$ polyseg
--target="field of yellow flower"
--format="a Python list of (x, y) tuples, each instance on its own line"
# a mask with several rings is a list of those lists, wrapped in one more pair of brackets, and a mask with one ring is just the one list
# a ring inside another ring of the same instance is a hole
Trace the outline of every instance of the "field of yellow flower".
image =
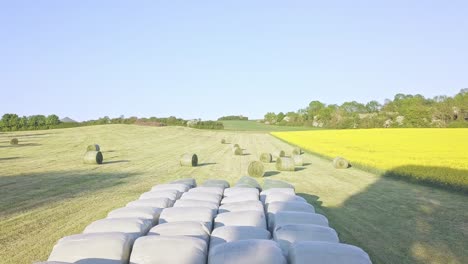
[(331, 158), (338, 156), (346, 157), (352, 164), (376, 169), (387, 175), (407, 177), (413, 180), (426, 182), (449, 187), (453, 189), (468, 191), (468, 129), (437, 129), (372, 129), (350, 130), (323, 130), (288, 132), (272, 132), (273, 135), (285, 141), (298, 146), (305, 150)]

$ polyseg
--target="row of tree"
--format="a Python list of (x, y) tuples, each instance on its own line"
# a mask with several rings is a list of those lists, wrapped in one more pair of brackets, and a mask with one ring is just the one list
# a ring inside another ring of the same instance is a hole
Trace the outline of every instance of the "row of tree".
[(354, 101), (350, 102), (346, 102), (340, 105), (332, 104), (328, 105), (319, 101), (313, 101), (305, 108), (301, 109), (296, 112), (281, 113), (268, 112), (264, 117), (264, 122), (268, 124), (272, 124), (298, 126), (308, 126), (330, 128), (368, 128), (391, 127), (468, 127), (468, 88), (465, 88), (453, 97), (445, 96), (437, 96), (433, 98), (426, 98), (420, 94), (414, 95), (398, 94), (394, 96), (393, 100), (386, 99), (383, 105), (376, 101), (371, 101), (365, 104)]
[(242, 120), (247, 121), (248, 119), (248, 117), (244, 117), (243, 115), (231, 115), (229, 116), (225, 116), (218, 118), (218, 121), (229, 120)]
[(41, 115), (23, 116), (21, 117), (16, 114), (4, 114), (0, 122), (0, 131), (5, 131), (32, 130), (45, 129), (60, 127), (61, 123), (58, 116), (53, 114), (48, 116)]

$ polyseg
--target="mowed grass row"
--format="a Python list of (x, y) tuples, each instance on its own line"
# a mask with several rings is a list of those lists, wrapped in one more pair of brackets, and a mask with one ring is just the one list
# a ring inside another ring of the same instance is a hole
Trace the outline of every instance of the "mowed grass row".
[(374, 168), (386, 175), (398, 176), (419, 182), (424, 182), (447, 187), (453, 189), (468, 192), (468, 142), (467, 138), (468, 129), (361, 129), (359, 130), (334, 130), (286, 132), (272, 132), (274, 136), (310, 151), (331, 158), (342, 156), (351, 161), (352, 165), (360, 165), (367, 168)]
[[(200, 182), (209, 178), (223, 178), (233, 183), (246, 174), (249, 162), (257, 159), (261, 153), (283, 149), (290, 155), (293, 147), (267, 134), (196, 130), (186, 128), (168, 127), (158, 128), (127, 125), (107, 125), (68, 129), (0, 134), (0, 259), (6, 263), (29, 263), (39, 260), (45, 260), (58, 239), (64, 236), (82, 232), (84, 228), (93, 221), (105, 217), (110, 210), (123, 206), (128, 202), (136, 199), (153, 185), (185, 177), (194, 177)], [(330, 219), (330, 224), (339, 234), (341, 241), (359, 246), (368, 252), (374, 263), (468, 263), (467, 245), (468, 198), (460, 194), (381, 177), (355, 168), (344, 170), (335, 170), (329, 161), (310, 154), (303, 154), (304, 165), (294, 172), (277, 172), (274, 163), (265, 164), (266, 175), (272, 179), (284, 180), (296, 185), (296, 192), (305, 198)], [(86, 165), (81, 162), (87, 144), (100, 143), (104, 157), (104, 165)], [(195, 152), (199, 158), (199, 167), (179, 167), (180, 154)], [(229, 143), (238, 143), (247, 155), (233, 156), (230, 144), (220, 144), (222, 137)], [(20, 146), (10, 147), (8, 139), (16, 135), (20, 141)]]

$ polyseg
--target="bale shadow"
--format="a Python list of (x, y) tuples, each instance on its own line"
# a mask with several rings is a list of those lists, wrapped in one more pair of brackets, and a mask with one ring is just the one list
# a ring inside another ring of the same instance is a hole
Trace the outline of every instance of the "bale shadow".
[(278, 171), (268, 171), (264, 173), (263, 177), (268, 177), (280, 174), (280, 172)]
[(105, 151), (100, 151), (103, 153), (112, 153), (117, 151), (114, 150), (109, 150)]
[(303, 166), (307, 166), (312, 165), (312, 163), (303, 163)]
[(213, 165), (218, 164), (214, 162), (210, 162), (212, 163), (201, 163), (197, 165), (197, 167), (201, 167)]
[(322, 206), (322, 201), (319, 201), (319, 197), (318, 196), (305, 193), (298, 193), (296, 194), (302, 197), (307, 200), (307, 202), (311, 204), (316, 208), (321, 208)]
[(301, 171), (307, 169), (303, 167), (297, 167), (296, 166), (295, 171)]
[(128, 160), (117, 160), (113, 161), (105, 161), (101, 164), (107, 164), (122, 163), (126, 163), (131, 161)]
[(243, 153), (242, 156), (250, 156), (252, 154), (248, 153)]
[(0, 162), (1, 161), (13, 160), (23, 158), (21, 157), (6, 157), (4, 158), (0, 158)]
[(12, 148), (27, 147), (42, 146), (42, 144), (34, 143), (27, 143), (21, 144), (21, 143), (17, 145), (10, 145), (4, 146), (0, 146), (0, 148)]

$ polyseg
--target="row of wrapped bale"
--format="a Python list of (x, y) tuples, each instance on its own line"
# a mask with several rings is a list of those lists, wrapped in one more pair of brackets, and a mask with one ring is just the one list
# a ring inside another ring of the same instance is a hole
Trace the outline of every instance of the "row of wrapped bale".
[(160, 220), (160, 216), (165, 209), (172, 207), (183, 194), (196, 185), (194, 179), (184, 179), (183, 182), (175, 182), (168, 184), (155, 185), (150, 191), (142, 194), (138, 200), (130, 202), (124, 207), (116, 209), (108, 213), (105, 219), (98, 220), (92, 223), (85, 228), (82, 234), (73, 235), (60, 239), (54, 247), (50, 255), (47, 263), (59, 262), (64, 263), (128, 263), (131, 258), (132, 247), (138, 240), (147, 235), (155, 235), (154, 227)]
[(256, 180), (250, 177), (242, 177), (235, 185), (234, 187), (225, 189), (217, 215), (214, 221), (214, 229), (211, 235), (208, 262), (210, 264), (239, 264), (243, 263), (262, 264), (284, 264), (286, 261), (279, 247), (276, 242), (271, 240), (271, 234), (267, 229), (266, 217), (263, 204), (259, 198), (261, 187)]
[[(360, 248), (350, 245), (340, 243), (336, 230), (329, 227), (328, 219), (324, 216), (316, 213), (314, 207), (308, 203), (305, 199), (295, 194), (294, 188), (290, 188), (286, 182), (282, 187), (277, 187), (269, 188), (260, 194), (261, 199), (265, 206), (267, 214), (268, 229), (272, 232), (273, 240), (277, 242), (281, 249), (283, 254), (288, 260), (289, 264), (319, 263), (350, 264), (367, 264), (371, 263), (369, 256)], [(277, 181), (274, 185), (281, 186), (281, 182)]]

